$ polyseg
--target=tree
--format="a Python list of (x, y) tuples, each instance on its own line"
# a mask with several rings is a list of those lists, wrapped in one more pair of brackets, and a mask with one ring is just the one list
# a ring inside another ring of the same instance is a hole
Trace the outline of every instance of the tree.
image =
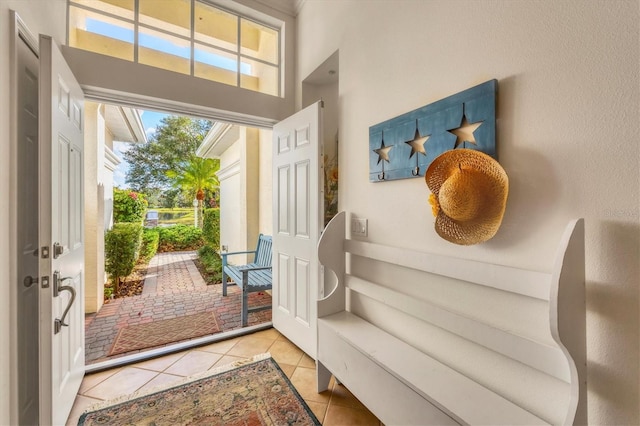
[(197, 148), (201, 143), (213, 124), (209, 121), (176, 116), (168, 116), (163, 119), (148, 143), (132, 145), (130, 149), (124, 153), (124, 158), (130, 164), (126, 176), (126, 182), (132, 190), (144, 193), (148, 195), (156, 194), (171, 187), (172, 183), (166, 172), (172, 170), (178, 170), (183, 163), (194, 156)]
[(192, 197), (198, 200), (198, 211), (202, 213), (198, 216), (198, 226), (202, 227), (202, 220), (203, 202), (206, 191), (213, 191), (219, 187), (219, 182), (216, 173), (219, 169), (220, 164), (218, 159), (203, 158), (192, 156), (188, 162), (182, 164), (176, 169), (167, 171), (167, 175), (173, 182), (173, 186), (181, 189)]

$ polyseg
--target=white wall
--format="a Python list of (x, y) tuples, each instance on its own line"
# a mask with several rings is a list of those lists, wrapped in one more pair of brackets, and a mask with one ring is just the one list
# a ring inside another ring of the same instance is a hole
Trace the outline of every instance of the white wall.
[[(34, 0), (0, 0), (0, 93), (4, 94), (0, 100), (0, 235), (10, 235), (10, 211), (9, 178), (13, 168), (10, 162), (10, 114), (9, 110), (10, 102), (9, 96), (10, 90), (10, 45), (11, 41), (10, 32), (11, 27), (9, 9), (16, 10), (33, 34), (44, 33), (52, 35), (56, 41), (64, 40), (66, 8), (64, 0), (57, 0), (45, 2)], [(9, 297), (2, 297), (0, 301), (0, 390), (0, 424), (10, 424), (10, 406), (11, 396), (16, 394), (10, 391), (10, 357), (12, 348), (10, 344), (11, 306)], [(10, 295), (9, 286), (15, 284), (9, 279), (10, 269), (9, 241), (4, 237), (0, 242), (0, 293)]]
[[(217, 174), (220, 182), (220, 242), (221, 246), (226, 246), (228, 252), (242, 251), (246, 250), (245, 244), (246, 238), (246, 218), (240, 190), (242, 183), (242, 166), (240, 162), (242, 146), (239, 141), (234, 143), (220, 155), (220, 169)], [(233, 257), (232, 261), (239, 264), (246, 263), (246, 256), (239, 255)]]
[[(369, 219), (369, 241), (547, 271), (551, 269), (558, 239), (570, 218), (586, 218), (586, 249), (589, 416), (590, 424), (639, 424), (638, 285), (640, 274), (640, 163), (638, 113), (640, 108), (639, 47), (639, 5), (638, 1), (418, 1), (328, 1), (306, 0), (298, 17), (297, 69), (298, 84), (338, 48), (340, 53), (340, 208)], [(493, 78), (499, 79), (497, 134), (499, 159), (510, 177), (510, 196), (502, 227), (495, 239), (479, 246), (461, 247), (445, 242), (434, 233), (427, 190), (422, 178), (373, 184), (368, 182), (368, 128), (376, 124)]]
[[(220, 170), (218, 174), (220, 182), (220, 239), (221, 245), (227, 246), (229, 252), (251, 250), (255, 249), (258, 233), (270, 234), (273, 226), (265, 221), (271, 218), (271, 214), (264, 211), (271, 208), (271, 200), (266, 201), (265, 196), (271, 196), (271, 172), (270, 168), (271, 160), (270, 141), (271, 131), (244, 127), (240, 126), (238, 133), (239, 137), (220, 156)], [(253, 260), (251, 256), (238, 255), (229, 259), (231, 263), (242, 264)]]

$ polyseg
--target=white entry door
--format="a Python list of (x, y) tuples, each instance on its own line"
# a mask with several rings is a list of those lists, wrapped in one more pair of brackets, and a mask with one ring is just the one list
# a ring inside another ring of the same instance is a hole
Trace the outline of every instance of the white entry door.
[(315, 360), (317, 349), (317, 309), (316, 305), (321, 289), (317, 245), (323, 224), (323, 180), (321, 176), (321, 123), (322, 107), (319, 101), (277, 124), (273, 130), (273, 189), (273, 266), (272, 319), (274, 327)]
[(57, 47), (50, 37), (40, 35), (39, 119), (40, 205), (39, 227), (40, 241), (40, 287), (39, 302), (40, 320), (39, 324), (40, 342), (40, 424), (64, 425), (71, 409), (84, 374), (84, 321), (83, 174), (83, 93)]

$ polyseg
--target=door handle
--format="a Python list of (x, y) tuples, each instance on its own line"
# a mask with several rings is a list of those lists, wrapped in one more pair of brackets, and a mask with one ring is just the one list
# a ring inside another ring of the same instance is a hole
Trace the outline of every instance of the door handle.
[(68, 304), (63, 313), (62, 318), (58, 319), (56, 318), (54, 322), (54, 334), (60, 333), (62, 326), (68, 326), (68, 324), (64, 322), (67, 315), (71, 307), (74, 302), (76, 297), (76, 293), (75, 289), (71, 286), (65, 286), (60, 284), (67, 280), (72, 280), (72, 277), (68, 277), (60, 278), (60, 271), (55, 271), (53, 275), (53, 296), (58, 298), (60, 291), (68, 291), (72, 294)]
[(36, 284), (39, 282), (38, 277), (35, 277), (35, 278), (29, 275), (25, 277), (23, 281), (23, 285), (28, 288), (32, 286), (30, 285)]

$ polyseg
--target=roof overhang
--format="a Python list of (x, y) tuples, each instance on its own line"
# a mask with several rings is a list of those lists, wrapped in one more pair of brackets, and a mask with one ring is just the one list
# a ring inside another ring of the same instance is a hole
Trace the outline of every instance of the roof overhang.
[(228, 123), (215, 122), (196, 151), (196, 155), (203, 158), (218, 158), (235, 142), (240, 138), (240, 126)]
[(104, 116), (106, 126), (113, 135), (115, 141), (134, 143), (147, 143), (147, 138), (146, 133), (138, 110), (131, 108), (108, 104), (104, 104), (105, 109)]

